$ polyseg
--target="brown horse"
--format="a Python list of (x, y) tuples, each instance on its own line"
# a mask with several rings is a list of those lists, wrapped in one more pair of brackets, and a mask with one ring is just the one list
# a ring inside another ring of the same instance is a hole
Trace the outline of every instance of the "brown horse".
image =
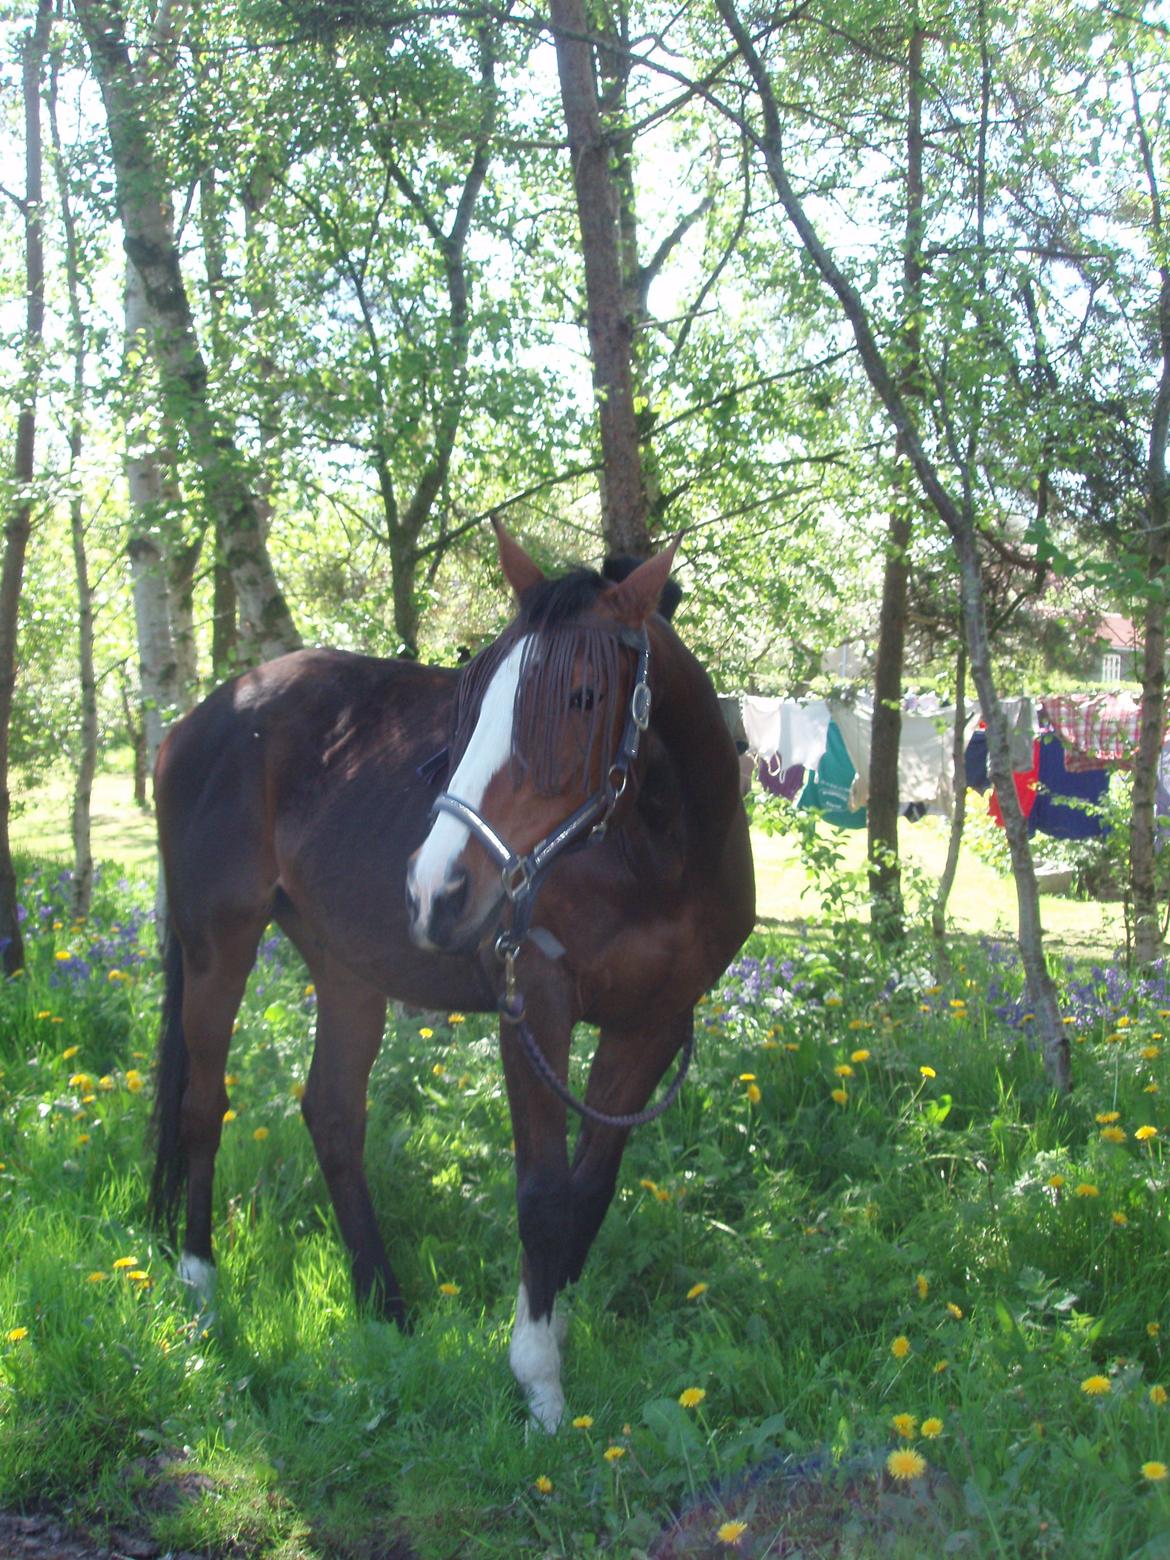
[[(509, 1358), (536, 1420), (552, 1430), (563, 1413), (556, 1293), (579, 1274), (612, 1197), (629, 1127), (690, 1035), (694, 1002), (722, 971), (754, 924), (754, 881), (735, 752), (707, 675), (656, 610), (676, 550), (670, 546), (615, 584), (586, 569), (550, 581), (500, 527), (500, 563), (521, 604), (516, 620), (494, 644), (459, 671), (326, 650), (296, 651), (224, 684), (172, 729), (159, 753), (155, 791), (170, 918), (155, 1120), (154, 1215), (173, 1230), (185, 1181), (187, 1218), (179, 1273), (205, 1296), (212, 1286), (212, 1176), (227, 1100), (224, 1069), (234, 1020), (265, 928), (274, 919), (302, 954), (317, 989), (317, 1035), (302, 1108), (351, 1258), (356, 1291), (401, 1324), (405, 1310), (374, 1216), (363, 1168), (367, 1082), (383, 1033), (388, 995), (423, 1007), (501, 1012), (501, 1050), (514, 1133), (522, 1272)], [(568, 1160), (564, 1090), (573, 1028), (581, 1020), (600, 1027), (575, 1154)]]

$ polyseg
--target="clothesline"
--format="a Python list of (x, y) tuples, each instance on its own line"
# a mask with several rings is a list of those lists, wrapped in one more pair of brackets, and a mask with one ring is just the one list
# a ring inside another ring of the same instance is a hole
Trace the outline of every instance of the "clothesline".
[[(1065, 838), (1083, 838), (1103, 831), (1101, 808), (1110, 769), (1131, 768), (1138, 738), (1141, 703), (1131, 694), (1083, 694), (1022, 696), (1002, 701), (1011, 739), (1011, 759), (1031, 827)], [(804, 700), (740, 694), (720, 700), (741, 751), (750, 756), (762, 787), (806, 807), (817, 807), (831, 820), (847, 828), (865, 825), (873, 706), (865, 697), (849, 701), (838, 698)], [(899, 800), (908, 816), (953, 812), (954, 706), (944, 706), (931, 694), (903, 707), (898, 762)], [(964, 734), (969, 758), (969, 783), (978, 783), (982, 719), (978, 704), (967, 715)], [(1159, 812), (1170, 816), (1170, 750), (1163, 749)], [(986, 772), (985, 738), (981, 762)]]

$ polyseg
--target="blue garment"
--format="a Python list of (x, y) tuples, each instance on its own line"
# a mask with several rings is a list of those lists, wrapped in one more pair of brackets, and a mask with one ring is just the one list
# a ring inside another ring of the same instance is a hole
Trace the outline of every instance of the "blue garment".
[(865, 828), (867, 817), (866, 808), (849, 809), (849, 797), (856, 770), (836, 721), (831, 720), (828, 727), (825, 752), (818, 765), (815, 773), (805, 786), (798, 805), (801, 810), (817, 809), (827, 822), (838, 828)]
[(973, 733), (966, 747), (965, 756), (966, 783), (969, 788), (981, 793), (985, 792), (989, 787), (987, 734), (985, 728), (979, 726)]
[(1098, 807), (1107, 791), (1109, 775), (1105, 768), (1070, 772), (1065, 769), (1063, 744), (1055, 734), (1049, 732), (1040, 738), (1036, 799), (1028, 819), (1029, 833), (1040, 832), (1059, 839), (1081, 840), (1099, 837), (1108, 831), (1108, 827)]

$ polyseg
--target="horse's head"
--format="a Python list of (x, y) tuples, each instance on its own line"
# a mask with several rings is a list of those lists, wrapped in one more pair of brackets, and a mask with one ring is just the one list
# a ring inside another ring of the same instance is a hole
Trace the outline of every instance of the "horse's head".
[(590, 828), (609, 813), (624, 787), (623, 764), (632, 757), (648, 708), (648, 689), (634, 690), (647, 665), (645, 628), (669, 575), (678, 540), (614, 584), (586, 569), (549, 581), (517, 543), (497, 525), (501, 566), (519, 601), (519, 615), (501, 637), (464, 668), (461, 677), (448, 787), (438, 804), (428, 834), (407, 867), (406, 892), (411, 934), (417, 945), (434, 951), (467, 951), (477, 945), (508, 892), (564, 826)]

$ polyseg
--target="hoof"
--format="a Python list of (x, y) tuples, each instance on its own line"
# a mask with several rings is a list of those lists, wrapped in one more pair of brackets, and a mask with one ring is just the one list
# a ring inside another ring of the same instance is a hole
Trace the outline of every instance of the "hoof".
[(185, 1251), (181, 1254), (177, 1267), (178, 1278), (188, 1289), (191, 1299), (198, 1310), (208, 1310), (214, 1298), (217, 1276), (214, 1264)]

